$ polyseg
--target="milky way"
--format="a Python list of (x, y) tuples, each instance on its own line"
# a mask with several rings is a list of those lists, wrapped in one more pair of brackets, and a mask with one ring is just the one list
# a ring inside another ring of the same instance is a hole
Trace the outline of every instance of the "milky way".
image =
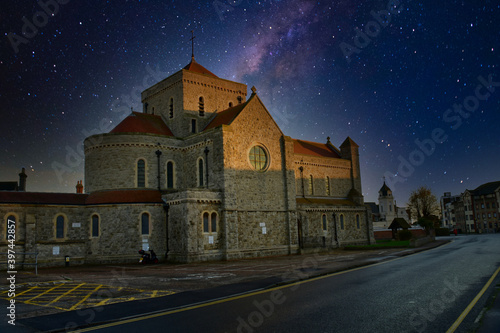
[(141, 110), (140, 91), (177, 71), (191, 60), (191, 29), (195, 34), (195, 55), (197, 61), (220, 77), (255, 86), (260, 97), (285, 134), (298, 139), (325, 142), (328, 136), (337, 147), (348, 135), (360, 145), (363, 194), (366, 201), (375, 201), (384, 176), (391, 182), (397, 201), (404, 204), (410, 191), (421, 185), (430, 186), (438, 197), (445, 191), (457, 193), (500, 178), (499, 165), (500, 78), (498, 51), (500, 6), (491, 0), (478, 3), (462, 1), (275, 1), (86, 1), (22, 1), (4, 0), (0, 5), (2, 36), (0, 63), (1, 82), (0, 97), (3, 118), (0, 124), (0, 180), (15, 180), (22, 166), (28, 169), (28, 190), (73, 192), (78, 179), (83, 179), (82, 141), (89, 134), (108, 131), (132, 110)]

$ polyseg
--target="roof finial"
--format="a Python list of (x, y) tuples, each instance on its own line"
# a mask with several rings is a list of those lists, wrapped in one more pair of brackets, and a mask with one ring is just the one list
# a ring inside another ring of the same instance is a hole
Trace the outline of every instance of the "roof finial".
[(191, 32), (192, 36), (190, 40), (191, 40), (192, 44), (192, 60), (194, 60), (194, 40), (196, 37), (194, 36), (194, 32), (192, 29)]

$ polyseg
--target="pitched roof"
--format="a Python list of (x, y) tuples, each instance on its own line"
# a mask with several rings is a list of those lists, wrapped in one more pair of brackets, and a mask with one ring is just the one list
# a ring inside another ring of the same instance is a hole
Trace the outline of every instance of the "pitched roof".
[(389, 229), (397, 229), (399, 228), (406, 229), (410, 228), (410, 226), (407, 221), (403, 218), (394, 218), (389, 227)]
[(377, 214), (379, 213), (379, 206), (374, 202), (365, 202), (365, 206), (369, 207), (372, 213)]
[(192, 59), (190, 63), (186, 66), (183, 69), (198, 73), (218, 78), (217, 76), (199, 64), (195, 61), (194, 57), (192, 57)]
[(208, 123), (204, 130), (206, 130), (217, 127), (221, 125), (230, 125), (234, 120), (248, 104), (250, 102), (251, 98), (246, 102), (216, 113), (215, 117)]
[(498, 189), (500, 186), (500, 181), (495, 181), (497, 182), (491, 182), (484, 184), (481, 185), (474, 190), (472, 191), (473, 195), (485, 195), (494, 193), (496, 189)]
[(17, 191), (18, 189), (18, 183), (15, 181), (6, 181), (4, 182), (0, 182), (0, 191)]
[(345, 146), (349, 146), (360, 147), (349, 137), (347, 137), (345, 141), (341, 144), (340, 148), (344, 147)]
[(0, 192), (0, 203), (7, 203), (30, 204), (46, 204), (69, 205), (84, 205), (88, 194), (60, 193), (52, 193), (30, 192)]
[(156, 134), (168, 136), (173, 136), (173, 134), (166, 124), (163, 121), (160, 116), (153, 115), (136, 112), (132, 112), (132, 114), (127, 117), (114, 128), (110, 133), (143, 133)]
[(294, 153), (299, 154), (315, 156), (324, 157), (336, 158), (340, 158), (339, 154), (331, 148), (326, 144), (295, 139), (293, 139), (294, 147)]
[(138, 190), (134, 189), (132, 190), (118, 190), (100, 191), (91, 193), (88, 197), (86, 201), (87, 205), (101, 204), (122, 203), (162, 203), (161, 194), (158, 190)]

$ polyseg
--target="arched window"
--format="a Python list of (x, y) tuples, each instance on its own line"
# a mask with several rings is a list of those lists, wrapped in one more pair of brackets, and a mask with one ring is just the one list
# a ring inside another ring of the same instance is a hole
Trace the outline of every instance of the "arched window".
[(150, 217), (148, 213), (142, 213), (141, 218), (141, 234), (144, 235), (149, 235), (150, 231), (149, 229), (150, 225), (149, 226), (150, 221)]
[(60, 215), (56, 217), (56, 238), (64, 238), (65, 234), (65, 220), (64, 216)]
[(360, 217), (358, 213), (356, 216), (356, 221), (357, 229), (360, 229)]
[(309, 194), (312, 195), (313, 195), (313, 177), (314, 176), (310, 175), (309, 180)]
[(329, 196), (331, 195), (330, 188), (330, 178), (327, 176), (325, 180), (326, 191), (326, 195)]
[(204, 163), (203, 159), (200, 158), (198, 161), (198, 185), (199, 187), (203, 187), (204, 185)]
[(340, 226), (341, 230), (344, 230), (344, 216), (342, 213), (340, 216)]
[(323, 231), (326, 231), (327, 229), (327, 219), (325, 214), (323, 214), (322, 217), (322, 227)]
[(203, 232), (206, 233), (213, 233), (217, 232), (217, 213), (213, 212), (211, 215), (207, 212), (203, 213)]
[(209, 231), (209, 213), (204, 213), (203, 216), (203, 232), (208, 233)]
[[(15, 235), (16, 226), (16, 222), (17, 222), (16, 218), (14, 215), (10, 215), (7, 217), (6, 224), (7, 225), (6, 232), (6, 237), (7, 241), (9, 238), (9, 234), (13, 235)], [(9, 230), (14, 230), (12, 231), (9, 233)], [(12, 240), (13, 238), (12, 237), (16, 237), (14, 236), (11, 237)]]
[(199, 116), (203, 117), (204, 115), (204, 110), (205, 112), (204, 105), (204, 99), (203, 97), (199, 97)]
[(174, 167), (173, 162), (169, 161), (167, 164), (167, 178), (166, 176), (167, 182), (167, 189), (173, 189), (174, 187)]
[(95, 214), (93, 215), (92, 216), (92, 227), (91, 225), (92, 230), (91, 235), (92, 233), (92, 237), (99, 237), (99, 216)]
[(233, 107), (233, 103), (231, 102), (229, 102), (229, 108), (232, 108)]
[(171, 120), (174, 116), (174, 102), (173, 98), (170, 98), (169, 109), (169, 117)]
[(142, 159), (141, 159), (137, 161), (137, 187), (145, 187), (145, 161)]
[(211, 232), (216, 232), (217, 230), (217, 215), (216, 213), (212, 213), (211, 216)]

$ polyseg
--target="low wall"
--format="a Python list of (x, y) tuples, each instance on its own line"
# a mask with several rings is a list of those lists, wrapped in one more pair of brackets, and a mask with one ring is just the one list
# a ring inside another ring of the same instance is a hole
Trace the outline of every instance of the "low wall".
[[(376, 240), (383, 240), (392, 239), (392, 230), (380, 230), (378, 231), (374, 231), (374, 236)], [(425, 230), (421, 229), (407, 229), (410, 230), (414, 238), (419, 238), (427, 236)]]

